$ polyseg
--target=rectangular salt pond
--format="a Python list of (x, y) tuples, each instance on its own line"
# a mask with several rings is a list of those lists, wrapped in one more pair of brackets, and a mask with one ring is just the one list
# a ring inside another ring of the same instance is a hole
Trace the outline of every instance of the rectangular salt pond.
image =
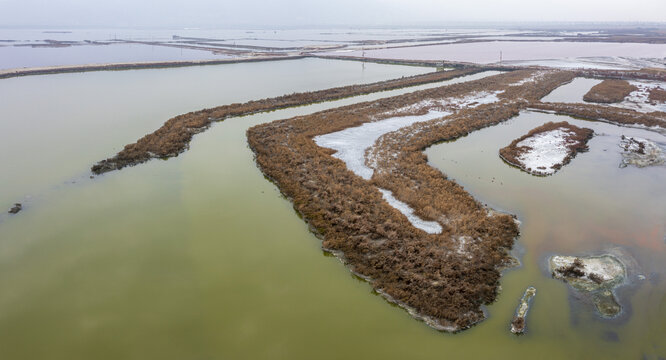
[[(488, 64), (500, 62), (500, 52), (502, 52), (502, 61), (562, 59), (577, 57), (609, 57), (652, 58), (666, 58), (666, 44), (620, 43), (590, 42), (526, 42), (508, 41), (504, 42), (493, 41), (487, 42), (436, 45), (402, 48), (365, 50), (365, 57), (388, 59), (430, 60), (443, 60)], [(349, 56), (363, 56), (361, 51), (343, 54)], [(335, 52), (329, 53), (335, 55)]]
[(0, 47), (0, 69), (8, 69), (34, 67), (42, 67), (64, 65), (79, 65), (136, 62), (175, 61), (220, 59), (231, 58), (229, 55), (215, 54), (210, 51), (186, 49), (172, 47), (135, 44), (120, 43), (107, 45), (80, 45), (65, 47), (40, 47), (18, 46), (6, 46)]

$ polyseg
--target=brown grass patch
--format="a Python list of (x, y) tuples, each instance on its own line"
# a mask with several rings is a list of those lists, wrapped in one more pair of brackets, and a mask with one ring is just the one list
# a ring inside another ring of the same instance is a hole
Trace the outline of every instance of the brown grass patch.
[(607, 122), (618, 125), (642, 125), (648, 127), (656, 127), (666, 128), (666, 114), (658, 112), (647, 113), (643, 113), (632, 110), (617, 107), (588, 104), (556, 103), (548, 103), (534, 102), (529, 106), (532, 108), (589, 120), (595, 120)]
[(666, 103), (666, 90), (665, 90), (660, 87), (655, 87), (657, 88), (652, 88), (649, 93), (649, 98), (650, 102), (657, 103)]
[(639, 89), (625, 80), (614, 80), (605, 80), (594, 86), (585, 94), (583, 98), (585, 102), (606, 103), (616, 103), (620, 102), (633, 91)]

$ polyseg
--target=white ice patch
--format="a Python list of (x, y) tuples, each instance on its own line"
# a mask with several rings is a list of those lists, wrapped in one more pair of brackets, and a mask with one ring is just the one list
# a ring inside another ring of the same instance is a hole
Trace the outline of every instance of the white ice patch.
[(432, 221), (427, 221), (422, 219), (414, 214), (414, 210), (407, 204), (397, 199), (393, 196), (391, 191), (379, 188), (380, 193), (381, 192), (384, 199), (390, 205), (405, 215), (410, 222), (413, 226), (426, 232), (430, 234), (438, 234), (442, 232), (442, 228), (440, 224), (436, 222)]
[(636, 70), (644, 68), (664, 68), (665, 66), (663, 59), (656, 58), (654, 59), (641, 59), (625, 57), (618, 57), (608, 56), (606, 57), (573, 57), (558, 59), (531, 60), (525, 61), (520, 60), (516, 61), (505, 61), (504, 64), (518, 66), (544, 66), (552, 68), (567, 69), (590, 69), (613, 70)]
[(419, 122), (427, 121), (446, 116), (451, 114), (449, 112), (431, 111), (424, 115), (396, 117), (374, 122), (366, 123), (360, 126), (351, 128), (336, 132), (318, 136), (313, 139), (318, 146), (332, 149), (337, 151), (333, 156), (344, 161), (348, 169), (364, 179), (368, 180), (372, 177), (374, 170), (365, 165), (365, 151), (373, 145), (378, 138), (385, 134), (413, 124)]
[[(364, 124), (360, 126), (346, 129), (336, 132), (317, 136), (313, 139), (318, 146), (336, 150), (333, 156), (345, 162), (348, 169), (365, 180), (371, 179), (374, 172), (373, 168), (367, 167), (365, 159), (366, 150), (373, 146), (378, 139), (383, 135), (417, 123), (444, 117), (453, 114), (449, 111), (435, 110), (431, 108), (440, 106), (453, 109), (470, 108), (499, 101), (498, 95), (501, 91), (494, 92), (478, 92), (462, 98), (450, 98), (438, 100), (430, 99), (383, 114), (383, 115), (430, 108), (427, 114), (423, 115), (403, 116), (398, 116)], [(414, 226), (427, 232), (433, 234), (441, 233), (442, 229), (438, 223), (423, 220), (417, 217), (409, 206), (393, 197), (389, 191), (380, 189), (385, 200), (392, 206), (405, 215)]]
[(571, 133), (558, 129), (540, 133), (523, 140), (515, 145), (518, 147), (529, 147), (532, 149), (518, 156), (518, 161), (527, 169), (531, 169), (532, 173), (547, 175), (553, 174), (557, 169), (553, 168), (554, 165), (561, 164), (567, 156), (569, 151), (567, 147), (567, 136)]
[(547, 72), (545, 71), (539, 71), (534, 74), (533, 75), (528, 77), (509, 85), (510, 86), (520, 86), (530, 82), (533, 82), (537, 80), (541, 79), (545, 76)]
[(417, 111), (423, 108), (430, 108), (439, 106), (443, 107), (459, 109), (466, 108), (473, 108), (480, 105), (494, 103), (499, 101), (498, 95), (504, 91), (487, 92), (483, 91), (466, 96), (462, 98), (448, 98), (439, 100), (427, 99), (414, 104), (393, 110), (383, 114), (384, 115), (388, 115), (413, 111)]
[(630, 83), (639, 89), (632, 92), (621, 102), (617, 104), (613, 104), (616, 106), (630, 109), (645, 113), (656, 111), (666, 112), (666, 103), (654, 103), (649, 100), (649, 94), (650, 90), (659, 87), (666, 90), (666, 83), (660, 82), (648, 82), (630, 81)]

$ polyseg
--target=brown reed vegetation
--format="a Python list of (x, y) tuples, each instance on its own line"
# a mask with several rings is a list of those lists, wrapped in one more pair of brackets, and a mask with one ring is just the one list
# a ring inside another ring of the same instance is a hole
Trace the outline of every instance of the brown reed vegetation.
[[(519, 230), (513, 216), (496, 213), (484, 207), (460, 186), (429, 165), (422, 150), (433, 143), (457, 138), (478, 129), (504, 121), (514, 116), (535, 97), (532, 87), (540, 85), (527, 83), (512, 92), (524, 97), (517, 101), (503, 99), (498, 102), (459, 110), (453, 115), (413, 125), (382, 136), (372, 148), (375, 172), (371, 180), (366, 181), (352, 173), (342, 161), (331, 156), (331, 150), (316, 146), (313, 137), (393, 116), (402, 109), (426, 99), (459, 98), (482, 92), (507, 91), (511, 84), (532, 74), (528, 71), (516, 71), (479, 80), (411, 93), (395, 97), (344, 107), (256, 126), (248, 130), (248, 142), (255, 153), (258, 166), (294, 204), (295, 208), (323, 240), (323, 247), (341, 256), (352, 271), (367, 279), (375, 289), (392, 301), (411, 309), (435, 328), (454, 331), (466, 328), (483, 319), (482, 305), (493, 302), (496, 298), (501, 269), (512, 262), (508, 253)], [(428, 234), (412, 226), (402, 214), (384, 201), (377, 187), (391, 190), (397, 198), (411, 206), (421, 218), (440, 222), (444, 230), (439, 234)], [(549, 92), (574, 75), (554, 71), (551, 76), (545, 76), (541, 84)], [(425, 113), (429, 108), (414, 108), (414, 113)]]
[(644, 68), (646, 69), (634, 70), (618, 70), (586, 69), (577, 70), (577, 76), (605, 79), (622, 79), (626, 80), (631, 79), (657, 80), (666, 81), (666, 70), (654, 68)]
[(637, 86), (631, 85), (627, 80), (608, 79), (594, 86), (585, 94), (583, 98), (585, 102), (606, 103), (616, 103), (620, 102), (633, 91), (638, 90)]
[(618, 125), (642, 125), (648, 127), (659, 127), (666, 130), (666, 113), (660, 112), (644, 113), (633, 110), (610, 106), (605, 106), (593, 104), (567, 103), (548, 103), (534, 102), (529, 105), (530, 108), (552, 112), (563, 115), (567, 115), (583, 119), (602, 121)]
[(649, 98), (650, 102), (655, 103), (666, 103), (666, 90), (660, 87), (656, 87), (649, 90)]

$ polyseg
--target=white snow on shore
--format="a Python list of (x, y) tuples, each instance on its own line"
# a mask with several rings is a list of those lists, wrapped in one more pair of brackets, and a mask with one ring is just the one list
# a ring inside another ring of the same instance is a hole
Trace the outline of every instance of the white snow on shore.
[(448, 98), (439, 100), (427, 99), (414, 104), (384, 113), (383, 115), (390, 115), (413, 111), (417, 111), (423, 108), (442, 107), (458, 110), (464, 108), (473, 108), (480, 105), (494, 103), (499, 101), (498, 95), (504, 91), (496, 91), (492, 92), (482, 91), (460, 98)]
[(413, 226), (422, 230), (430, 234), (438, 234), (442, 232), (442, 228), (440, 224), (436, 222), (432, 221), (427, 221), (422, 219), (414, 214), (414, 210), (407, 204), (399, 200), (394, 197), (391, 191), (379, 188), (380, 193), (381, 192), (384, 199), (386, 201), (393, 207), (398, 210), (404, 215), (405, 215), (410, 222)]
[(538, 71), (532, 75), (519, 81), (509, 85), (510, 86), (520, 86), (530, 82), (533, 82), (543, 78), (547, 73), (547, 71)]
[[(500, 101), (497, 95), (501, 92), (478, 92), (462, 98), (430, 99), (385, 113), (383, 115), (417, 111), (425, 108), (430, 110), (425, 115), (397, 116), (377, 121), (366, 123), (357, 127), (349, 128), (336, 132), (317, 136), (313, 139), (318, 146), (332, 149), (337, 151), (332, 156), (344, 161), (349, 170), (366, 180), (370, 180), (375, 170), (366, 165), (366, 150), (373, 146), (378, 139), (383, 135), (417, 123), (436, 119), (451, 115), (452, 111), (464, 108), (471, 108)], [(405, 215), (414, 226), (432, 234), (441, 233), (442, 227), (436, 222), (426, 221), (417, 217), (409, 206), (395, 198), (388, 190), (380, 189), (385, 200), (392, 206)]]
[(653, 89), (659, 87), (666, 90), (666, 83), (661, 82), (635, 81), (630, 81), (630, 83), (639, 89), (632, 92), (621, 102), (614, 105), (616, 106), (630, 109), (645, 113), (656, 111), (666, 112), (666, 103), (657, 103), (649, 101), (649, 92)]
[(562, 163), (568, 154), (567, 143), (567, 136), (572, 133), (558, 129), (553, 130), (537, 134), (521, 141), (515, 146), (520, 147), (527, 147), (531, 148), (529, 151), (525, 152), (518, 157), (518, 161), (527, 169), (534, 174), (543, 175), (550, 175), (558, 171), (553, 166)]
[(449, 115), (449, 112), (431, 111), (424, 115), (396, 117), (374, 122), (369, 122), (357, 127), (349, 128), (344, 130), (315, 137), (314, 140), (318, 146), (333, 149), (337, 151), (333, 156), (344, 161), (348, 168), (357, 175), (368, 181), (372, 176), (375, 171), (365, 165), (365, 151), (374, 144), (377, 139), (385, 134), (416, 123), (431, 120)]

